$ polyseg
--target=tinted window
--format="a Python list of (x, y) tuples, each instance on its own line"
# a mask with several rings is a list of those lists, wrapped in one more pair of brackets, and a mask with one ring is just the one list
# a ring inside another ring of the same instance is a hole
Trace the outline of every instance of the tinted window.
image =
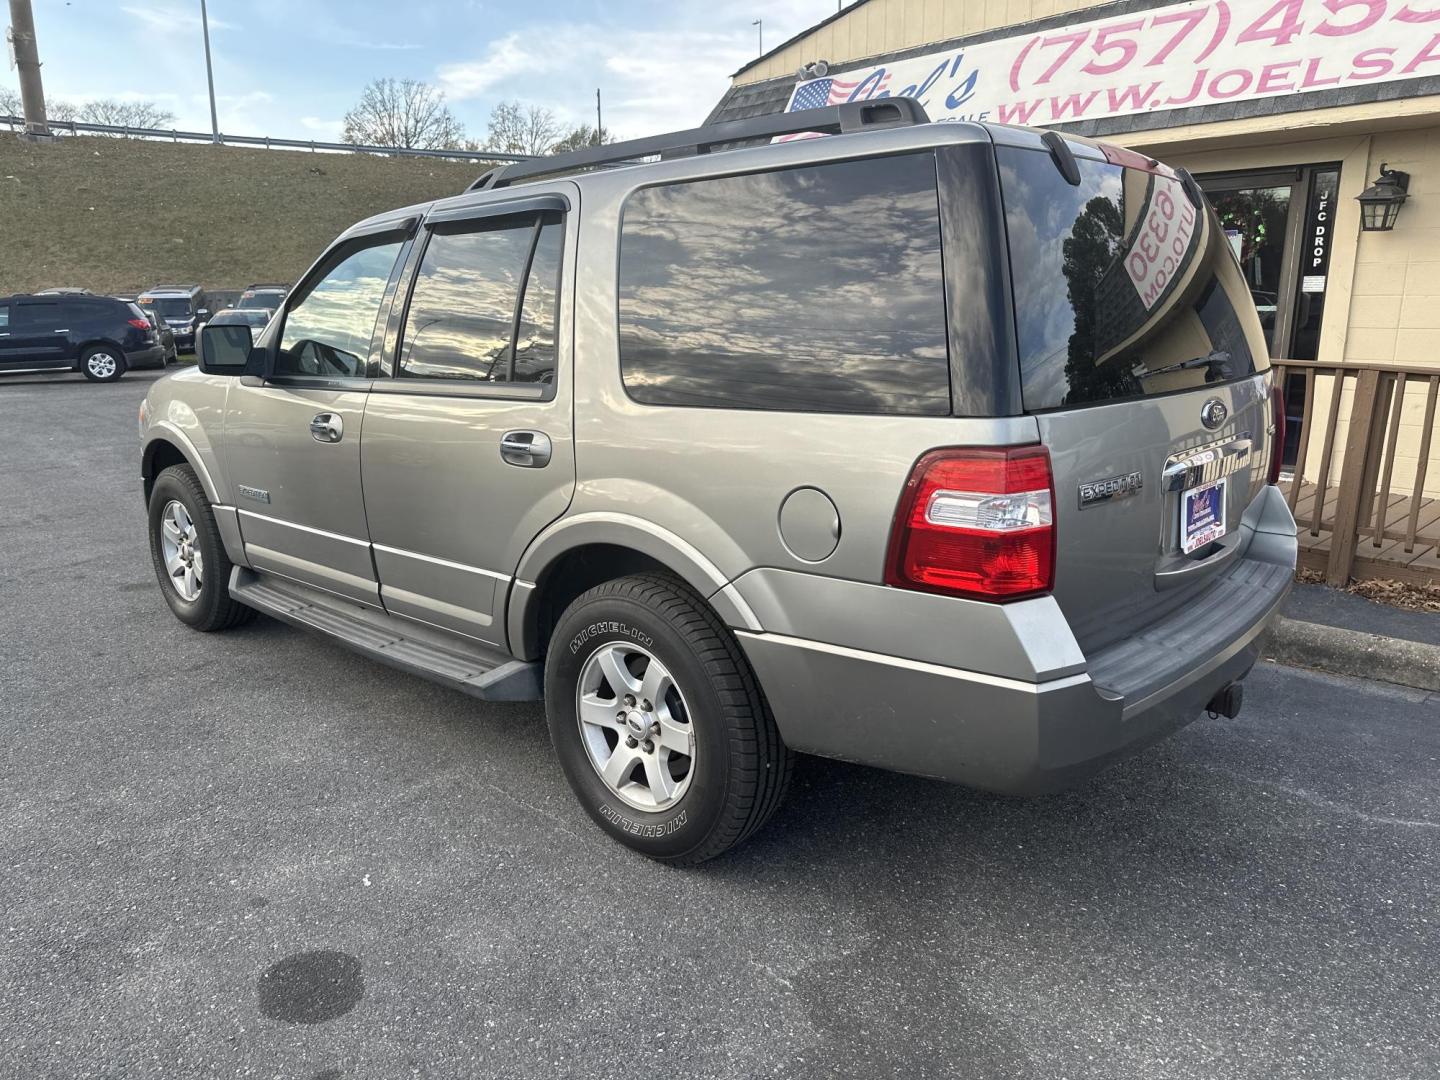
[(65, 300), (61, 301), (59, 310), (61, 319), (66, 323), (75, 322), (90, 322), (118, 314), (110, 305), (98, 302), (88, 301)]
[(52, 302), (17, 303), (12, 316), (14, 324), (18, 329), (47, 328), (58, 325), (58, 303)]
[(1080, 160), (1081, 185), (1065, 183), (1049, 154), (1012, 148), (997, 149), (1009, 232), (1024, 405), (1030, 411), (1103, 402), (1192, 388), (1247, 376), (1267, 366), (1263, 334), (1230, 247), (1205, 213), (1195, 208), (1179, 180), (1095, 161)]
[(10, 308), (6, 305), (0, 305), (0, 328), (8, 328), (10, 320)]
[(187, 319), (193, 314), (191, 302), (188, 298), (156, 298), (141, 302), (146, 306), (157, 312), (161, 318), (170, 319)]
[(371, 340), (388, 280), (401, 246), (399, 239), (353, 251), (328, 270), (287, 314), (275, 370), (277, 374), (308, 375), (332, 378), (366, 377)]
[[(409, 304), (400, 355), (400, 374), (405, 377), (532, 382), (551, 382), (555, 361), (556, 296), (562, 227), (557, 217), (546, 219), (537, 236), (535, 219), (444, 227), (432, 233), (419, 268)], [(516, 334), (517, 301), (527, 262), (531, 264)]]
[(702, 181), (638, 191), (627, 203), (623, 216), (618, 299), (621, 367), (627, 391), (638, 401), (657, 404), (858, 413), (947, 413), (951, 407), (934, 155), (917, 154)]

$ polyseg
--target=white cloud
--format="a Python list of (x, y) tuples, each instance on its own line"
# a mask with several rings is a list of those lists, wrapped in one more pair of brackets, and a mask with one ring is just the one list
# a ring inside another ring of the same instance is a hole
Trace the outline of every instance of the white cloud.
[[(564, 123), (593, 122), (594, 92), (597, 86), (602, 90), (605, 125), (622, 137), (637, 137), (701, 124), (728, 87), (730, 74), (756, 56), (755, 33), (748, 15), (717, 14), (716, 5), (695, 0), (669, 4), (664, 19), (648, 19), (643, 26), (565, 22), (535, 22), (489, 42), (477, 57), (440, 64), (435, 77), (451, 101), (485, 104), (509, 98), (550, 108)], [(829, 3), (818, 0), (777, 0), (764, 8), (766, 44), (771, 47), (834, 12)]]
[(306, 133), (320, 141), (341, 142), (344, 123), (342, 119), (329, 120), (311, 116), (299, 117), (299, 123)]
[[(145, 24), (148, 29), (169, 34), (179, 31), (198, 32), (201, 27), (201, 19), (198, 10), (191, 10), (192, 6), (181, 7), (176, 5), (152, 5), (147, 7), (122, 5), (121, 11)], [(236, 24), (212, 16), (207, 19), (211, 31), (236, 29)]]

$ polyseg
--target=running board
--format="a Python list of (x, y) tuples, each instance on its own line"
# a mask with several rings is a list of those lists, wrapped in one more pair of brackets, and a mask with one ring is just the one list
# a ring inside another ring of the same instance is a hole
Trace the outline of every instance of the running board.
[(505, 652), (478, 643), (458, 642), (442, 646), (426, 639), (439, 635), (397, 617), (296, 582), (236, 566), (229, 582), (229, 594), (241, 603), (297, 627), (318, 631), (358, 652), (402, 670), (489, 701), (539, 701), (542, 696), (542, 669), (540, 663), (517, 660)]

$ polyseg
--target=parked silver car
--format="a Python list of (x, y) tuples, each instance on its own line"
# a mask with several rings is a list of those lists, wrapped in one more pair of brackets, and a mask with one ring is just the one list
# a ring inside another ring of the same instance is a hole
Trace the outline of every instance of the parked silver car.
[(916, 102), (894, 99), (760, 118), (498, 168), (460, 196), (380, 215), (352, 227), (310, 268), (256, 341), (250, 326), (207, 327), (198, 367), (155, 383), (142, 410), (142, 471), (154, 566), (173, 613), (197, 630), (225, 629), (261, 610), (483, 699), (545, 701), (556, 754), (587, 813), (615, 839), (666, 862), (698, 863), (745, 839), (776, 809), (798, 750), (1010, 792), (1040, 792), (1077, 780), (1210, 710), (1234, 716), (1259, 635), (1287, 592), (1296, 562), (1295, 524), (1276, 486), (1282, 438), (1262, 332), (1231, 248), (1191, 177), (1118, 148), (1012, 127), (926, 122)]

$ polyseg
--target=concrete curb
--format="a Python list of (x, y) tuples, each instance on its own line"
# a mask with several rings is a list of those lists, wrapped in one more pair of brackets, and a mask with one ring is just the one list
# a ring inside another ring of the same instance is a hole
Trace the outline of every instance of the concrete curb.
[(1355, 631), (1281, 616), (1276, 618), (1261, 645), (1261, 655), (1280, 663), (1349, 676), (1384, 681), (1431, 691), (1440, 691), (1440, 646)]

